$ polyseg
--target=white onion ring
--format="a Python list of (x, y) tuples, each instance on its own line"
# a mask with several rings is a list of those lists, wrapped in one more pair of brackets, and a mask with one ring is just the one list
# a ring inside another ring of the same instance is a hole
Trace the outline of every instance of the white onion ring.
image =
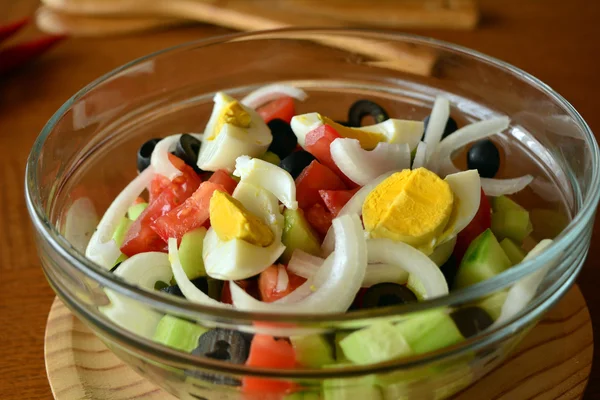
[(277, 270), (278, 268), (277, 283), (275, 289), (275, 290), (280, 292), (285, 291), (288, 287), (289, 282), (289, 278), (286, 269), (283, 265), (278, 265)]
[(426, 165), (427, 157), (427, 151), (428, 147), (426, 143), (422, 142), (419, 142), (419, 143), (416, 150), (415, 156), (413, 162), (412, 169), (415, 169), (423, 167)]
[(423, 141), (429, 151), (425, 156), (424, 165), (432, 155), (442, 138), (450, 113), (450, 103), (448, 99), (442, 96), (437, 96), (432, 109), (425, 133)]
[(283, 97), (291, 97), (303, 102), (308, 96), (306, 92), (293, 86), (281, 84), (270, 84), (272, 85), (267, 85), (255, 90), (244, 97), (241, 101), (242, 104), (248, 107), (255, 109), (271, 101), (273, 101)]
[(182, 134), (176, 134), (167, 137), (159, 141), (156, 145), (152, 153), (151, 160), (151, 165), (157, 173), (166, 177), (170, 180), (172, 180), (176, 177), (182, 174), (181, 171), (174, 166), (169, 159), (169, 153), (175, 150), (178, 141)]
[(530, 184), (533, 180), (533, 176), (529, 175), (525, 175), (517, 178), (505, 179), (501, 179), (481, 178), (481, 185), (486, 195), (495, 197), (503, 195), (508, 195), (516, 193), (522, 190)]

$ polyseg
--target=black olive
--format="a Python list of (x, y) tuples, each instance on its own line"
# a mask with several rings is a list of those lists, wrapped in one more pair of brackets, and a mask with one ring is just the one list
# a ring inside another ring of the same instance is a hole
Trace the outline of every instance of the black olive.
[(273, 119), (267, 124), (272, 134), (273, 138), (268, 150), (276, 154), (282, 159), (290, 155), (297, 145), (297, 138), (289, 124), (280, 119)]
[(203, 172), (198, 168), (197, 163), (199, 153), (201, 145), (201, 142), (193, 136), (189, 134), (182, 134), (176, 146), (174, 153), (174, 155), (178, 157), (183, 160), (186, 164), (194, 169), (198, 173)]
[(454, 256), (451, 256), (440, 268), (440, 269), (444, 276), (447, 282), (449, 288), (452, 288), (457, 274), (459, 265)]
[(364, 117), (369, 115), (372, 116), (375, 121), (375, 123), (379, 123), (389, 119), (387, 112), (379, 105), (371, 100), (359, 100), (352, 104), (349, 110), (348, 115), (348, 122), (351, 126), (358, 127), (362, 125), (362, 120)]
[(379, 283), (368, 288), (363, 297), (362, 302), (362, 308), (372, 308), (389, 306), (412, 303), (417, 302), (418, 300), (415, 294), (408, 288), (402, 285), (394, 283)]
[(306, 151), (302, 150), (291, 153), (280, 162), (279, 166), (290, 173), (290, 174), (295, 180), (300, 174), (310, 163), (316, 159), (313, 155)]
[[(457, 130), (458, 130), (458, 126), (455, 120), (451, 117), (448, 118), (448, 119), (442, 135), (442, 139), (446, 137)], [(428, 116), (423, 120), (424, 124), (424, 132), (426, 131), (429, 122), (430, 116)], [(424, 134), (423, 132), (423, 136), (422, 139), (424, 138)]]
[(466, 338), (473, 336), (489, 327), (494, 321), (486, 311), (479, 307), (473, 306), (460, 308), (452, 312), (450, 316), (451, 316), (462, 335)]
[(159, 138), (155, 138), (149, 140), (140, 146), (138, 150), (137, 157), (137, 168), (140, 173), (150, 165), (152, 153), (156, 145), (161, 139)]
[[(231, 330), (217, 328), (204, 333), (199, 339), (197, 348), (192, 351), (192, 355), (206, 357), (235, 364), (244, 364), (249, 355), (250, 341), (247, 336), (239, 332)], [(195, 371), (187, 373), (201, 379), (217, 384), (240, 386), (240, 381), (229, 376), (220, 374)]]
[(492, 141), (486, 139), (476, 142), (469, 150), (467, 154), (467, 165), (469, 169), (477, 169), (480, 176), (486, 178), (493, 178), (499, 170), (500, 164), (500, 154), (498, 149)]
[(354, 127), (347, 121), (342, 121), (339, 120), (335, 121), (335, 122), (343, 126), (348, 127)]
[[(208, 285), (207, 278), (203, 277), (199, 277), (190, 281), (199, 289), (206, 294), (208, 294)], [(159, 289), (162, 292), (167, 293), (176, 296), (181, 297), (185, 297), (181, 291), (178, 285), (174, 285), (170, 286), (167, 286)]]

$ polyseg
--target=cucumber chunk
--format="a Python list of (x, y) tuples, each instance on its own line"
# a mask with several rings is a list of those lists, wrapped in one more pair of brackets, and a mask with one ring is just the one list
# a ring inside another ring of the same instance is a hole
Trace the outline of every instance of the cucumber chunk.
[(500, 243), (500, 245), (504, 251), (511, 262), (512, 265), (515, 265), (519, 263), (524, 259), (526, 255), (525, 251), (521, 248), (513, 241), (511, 239), (505, 238)]
[(410, 317), (395, 326), (395, 330), (402, 335), (412, 350), (414, 354), (421, 354), (437, 350), (444, 347), (449, 346), (464, 340), (464, 339), (451, 317), (443, 310), (431, 310)]
[(159, 322), (154, 335), (153, 339), (157, 342), (176, 349), (184, 351), (189, 353), (198, 346), (198, 341), (201, 335), (208, 331), (206, 328), (178, 318), (166, 314)]
[(339, 343), (346, 357), (355, 364), (372, 364), (406, 356), (412, 353), (411, 348), (400, 330), (392, 324), (388, 322), (379, 322), (368, 327), (355, 332), (349, 335)]
[(350, 332), (337, 332), (335, 335), (335, 356), (336, 362), (340, 363), (344, 363), (349, 362), (349, 360), (345, 355), (341, 346), (340, 347), (340, 342), (352, 333)]
[(281, 160), (278, 155), (272, 152), (268, 151), (267, 151), (259, 158), (274, 165), (279, 166)]
[(121, 246), (129, 229), (133, 222), (130, 219), (123, 217), (120, 221), (115, 230), (113, 234), (112, 238), (118, 246)]
[(299, 249), (307, 253), (317, 256), (321, 256), (321, 249), (318, 237), (306, 220), (301, 209), (295, 209), (297, 210), (285, 209), (283, 213), (284, 217), (284, 227), (281, 239), (286, 248), (281, 257), (281, 262), (285, 264), (288, 263), (295, 249)]
[(492, 208), (493, 212), (512, 211), (512, 210), (521, 211), (526, 211), (526, 209), (521, 206), (517, 203), (506, 196), (501, 196), (492, 198)]
[(202, 256), (203, 246), (203, 242), (207, 231), (205, 227), (200, 227), (185, 234), (182, 238), (179, 250), (179, 255), (182, 266), (188, 278), (191, 280), (204, 276), (206, 276), (206, 272)]
[(494, 321), (498, 319), (501, 313), (502, 308), (508, 294), (508, 291), (504, 290), (495, 293), (476, 303), (477, 306), (485, 310), (490, 316)]
[(412, 274), (410, 274), (406, 286), (409, 289), (414, 293), (418, 300), (419, 301), (424, 301), (427, 295), (427, 293), (421, 281)]
[[(323, 400), (355, 400), (357, 399), (382, 400), (382, 394), (380, 389), (375, 384), (375, 380), (373, 375), (368, 375), (366, 376), (350, 378), (327, 379), (323, 381)], [(337, 367), (350, 366), (337, 364), (330, 367)]]
[(505, 238), (511, 239), (520, 244), (533, 230), (528, 211), (522, 210), (505, 210), (503, 211), (499, 211), (492, 214), (491, 225), (492, 231), (500, 241)]
[(143, 211), (147, 208), (148, 204), (149, 203), (139, 203), (129, 207), (127, 214), (128, 218), (132, 221), (135, 221)]
[(297, 336), (289, 337), (295, 351), (296, 361), (304, 367), (319, 368), (325, 365), (336, 363), (333, 357), (333, 349), (326, 339), (322, 335), (316, 335)]
[(464, 256), (459, 268), (454, 284), (454, 288), (463, 288), (472, 285), (490, 278), (502, 272), (511, 266), (511, 262), (498, 242), (491, 230), (487, 229), (470, 244)]
[(283, 399), (284, 400), (320, 400), (321, 398), (320, 394), (319, 393), (304, 391), (302, 392), (297, 392), (286, 395)]

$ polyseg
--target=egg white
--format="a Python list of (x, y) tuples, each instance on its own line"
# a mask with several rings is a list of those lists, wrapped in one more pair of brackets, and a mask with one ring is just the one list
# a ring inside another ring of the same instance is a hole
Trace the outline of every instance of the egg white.
[[(352, 129), (373, 133), (382, 134), (388, 143), (407, 143), (411, 151), (416, 148), (424, 132), (424, 125), (422, 121), (418, 121), (394, 119), (389, 119), (385, 121), (377, 124)], [(311, 131), (324, 124), (319, 113), (315, 112), (294, 116), (291, 121), (291, 127), (296, 136), (300, 145), (304, 148), (306, 135)]]
[(266, 247), (261, 247), (239, 239), (234, 239), (227, 241), (221, 241), (212, 226), (208, 231), (203, 243), (203, 254), (204, 264), (208, 275), (213, 278), (223, 280), (233, 280), (246, 279), (259, 273), (274, 263), (281, 255), (286, 248), (281, 241), (281, 236), (283, 229), (284, 219), (279, 207), (277, 198), (267, 190), (249, 183), (239, 182), (232, 196), (240, 201), (249, 211), (267, 223), (273, 232), (275, 238), (272, 244)]
[[(220, 132), (213, 132), (224, 107), (234, 99), (219, 91), (214, 97), (214, 106), (210, 118), (204, 131), (205, 135), (201, 146), (197, 164), (200, 169), (207, 171), (215, 171), (222, 168), (233, 172), (236, 158), (242, 155), (248, 155), (254, 157), (262, 156), (272, 142), (272, 135), (269, 128), (255, 110), (240, 104), (243, 109), (251, 116), (249, 128), (243, 128), (230, 124), (223, 124)], [(213, 133), (217, 135), (214, 139), (208, 139)]]
[(477, 170), (467, 170), (446, 176), (445, 180), (449, 185), (455, 197), (455, 208), (453, 209), (451, 219), (447, 225), (445, 232), (441, 235), (439, 243), (440, 244), (452, 239), (471, 222), (479, 209), (481, 197), (481, 181)]

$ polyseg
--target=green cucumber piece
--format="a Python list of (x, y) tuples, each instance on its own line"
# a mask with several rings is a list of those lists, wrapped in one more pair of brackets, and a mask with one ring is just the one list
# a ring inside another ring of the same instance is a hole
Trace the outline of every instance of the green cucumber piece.
[(189, 353), (197, 347), (200, 336), (209, 330), (199, 325), (168, 315), (165, 315), (159, 322), (154, 335), (153, 340), (157, 342), (176, 349), (184, 351)]
[(406, 341), (412, 350), (414, 354), (421, 354), (437, 350), (444, 347), (458, 343), (464, 339), (451, 317), (443, 310), (431, 310), (414, 315), (409, 317), (404, 321), (396, 325), (395, 329)]
[(526, 254), (524, 250), (518, 246), (515, 242), (508, 238), (504, 238), (500, 243), (500, 245), (511, 262), (512, 265), (515, 265), (521, 262), (525, 258)]
[(511, 262), (489, 228), (474, 240), (469, 246), (460, 264), (454, 284), (454, 288), (463, 288), (485, 280), (497, 275), (507, 269), (511, 266)]
[(400, 330), (392, 324), (388, 322), (378, 322), (368, 327), (352, 333), (342, 340), (339, 344), (343, 351), (345, 356), (352, 362), (358, 364), (372, 364), (406, 356), (411, 354), (412, 350)]
[(283, 213), (284, 219), (284, 227), (281, 239), (286, 248), (281, 257), (281, 262), (285, 264), (288, 263), (295, 249), (299, 249), (307, 253), (317, 256), (321, 256), (321, 251), (320, 242), (317, 235), (304, 217), (302, 210), (298, 208), (297, 210), (285, 209)]
[(281, 160), (278, 155), (272, 152), (268, 151), (267, 151), (259, 158), (265, 161), (275, 165), (278, 166), (281, 161)]
[(504, 210), (493, 213), (491, 219), (491, 229), (498, 239), (501, 240), (505, 238), (509, 238), (519, 243), (523, 241), (525, 237), (531, 233), (533, 229), (529, 216), (529, 212), (522, 210)]
[(286, 395), (283, 399), (284, 400), (320, 400), (321, 398), (320, 393), (311, 392), (305, 391), (301, 391), (303, 392), (297, 392)]
[(513, 210), (520, 211), (525, 211), (527, 210), (517, 203), (506, 196), (500, 196), (491, 199), (492, 207), (493, 212), (509, 211)]
[(119, 247), (122, 245), (126, 235), (129, 229), (133, 222), (130, 219), (123, 217), (120, 221), (115, 230), (113, 234), (112, 238)]
[(348, 358), (345, 355), (342, 348), (341, 349), (340, 343), (341, 341), (351, 334), (351, 332), (336, 332), (334, 342), (335, 340), (335, 356), (336, 362), (340, 363), (344, 363), (349, 362)]
[[(375, 384), (374, 375), (369, 375), (365, 376), (349, 378), (327, 379), (323, 381), (323, 400), (355, 400), (357, 399), (382, 400), (382, 394), (380, 389)], [(337, 368), (351, 365), (335, 364), (337, 365), (325, 366), (323, 368), (333, 367)]]
[(182, 238), (179, 250), (179, 255), (182, 266), (188, 278), (191, 280), (204, 276), (206, 276), (206, 272), (202, 256), (203, 243), (207, 230), (203, 226), (194, 230), (187, 232)]
[(501, 313), (502, 308), (504, 304), (508, 294), (508, 290), (504, 290), (495, 293), (476, 303), (475, 305), (481, 308), (487, 312), (494, 321), (498, 319)]
[(144, 210), (148, 207), (148, 203), (139, 203), (129, 207), (127, 214), (128, 218), (133, 221), (135, 221)]
[(422, 282), (415, 277), (414, 274), (409, 274), (409, 277), (406, 286), (409, 289), (414, 293), (418, 300), (419, 301), (424, 301), (427, 296), (427, 294)]
[(530, 212), (530, 217), (534, 230), (533, 235), (539, 240), (547, 238), (553, 239), (561, 233), (569, 223), (568, 217), (563, 213), (554, 210), (546, 209), (532, 209)]
[(333, 356), (333, 349), (326, 339), (321, 335), (314, 334), (316, 335), (296, 336), (290, 337), (290, 340), (295, 352), (297, 362), (303, 366), (313, 368), (321, 368), (322, 366), (335, 363)]

